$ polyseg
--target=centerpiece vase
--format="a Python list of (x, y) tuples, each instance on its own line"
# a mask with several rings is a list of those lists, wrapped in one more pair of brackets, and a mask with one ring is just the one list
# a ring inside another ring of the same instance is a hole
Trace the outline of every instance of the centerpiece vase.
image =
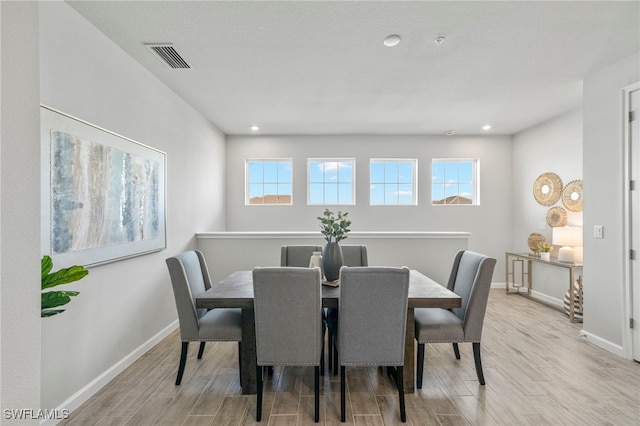
[(328, 242), (324, 249), (322, 258), (323, 262), (323, 267), (326, 280), (331, 282), (339, 279), (340, 269), (343, 263), (342, 251), (340, 245), (336, 242)]

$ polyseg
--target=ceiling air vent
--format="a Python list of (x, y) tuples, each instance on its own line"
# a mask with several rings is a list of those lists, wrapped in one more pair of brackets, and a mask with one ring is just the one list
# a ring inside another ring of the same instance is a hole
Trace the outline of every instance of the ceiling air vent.
[(163, 43), (161, 44), (154, 43), (152, 44), (144, 44), (148, 48), (160, 58), (168, 67), (175, 69), (187, 69), (191, 68), (189, 65), (175, 49), (172, 44)]

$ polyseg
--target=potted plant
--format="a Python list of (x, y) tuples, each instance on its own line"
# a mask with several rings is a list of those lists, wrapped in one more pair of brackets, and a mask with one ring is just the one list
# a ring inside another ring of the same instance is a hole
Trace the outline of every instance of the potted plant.
[(540, 242), (538, 245), (538, 251), (539, 249), (541, 259), (549, 261), (550, 259), (550, 254), (553, 248), (553, 246), (544, 242)]
[(344, 213), (340, 211), (335, 213), (326, 208), (323, 215), (317, 218), (320, 222), (321, 233), (325, 236), (326, 244), (323, 254), (323, 264), (325, 276), (328, 281), (336, 281), (339, 277), (339, 272), (342, 265), (342, 252), (338, 243), (342, 240), (347, 238), (347, 234), (350, 230), (351, 220), (348, 219), (348, 212)]
[[(43, 290), (60, 285), (77, 281), (85, 277), (90, 272), (82, 266), (76, 265), (62, 269), (52, 273), (53, 264), (51, 257), (45, 254), (41, 261), (41, 289)], [(78, 296), (79, 292), (75, 291), (49, 291), (41, 293), (41, 317), (49, 317), (64, 312), (64, 309), (53, 309), (66, 304), (70, 302), (72, 297)]]

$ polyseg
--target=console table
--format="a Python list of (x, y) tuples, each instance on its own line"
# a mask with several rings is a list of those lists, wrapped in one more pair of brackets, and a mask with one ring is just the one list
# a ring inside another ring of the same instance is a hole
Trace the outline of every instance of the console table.
[[(525, 294), (530, 295), (532, 286), (532, 263), (539, 263), (548, 265), (554, 267), (567, 269), (569, 273), (569, 317), (572, 322), (576, 322), (573, 284), (576, 270), (582, 269), (583, 265), (579, 263), (560, 262), (555, 257), (550, 260), (544, 260), (536, 255), (528, 253), (523, 253), (505, 252), (505, 289), (507, 294)], [(515, 279), (515, 267), (516, 263), (520, 263), (521, 267), (521, 274), (519, 284)], [(582, 309), (582, 292), (579, 290), (579, 305)], [(526, 293), (520, 291), (526, 286)]]

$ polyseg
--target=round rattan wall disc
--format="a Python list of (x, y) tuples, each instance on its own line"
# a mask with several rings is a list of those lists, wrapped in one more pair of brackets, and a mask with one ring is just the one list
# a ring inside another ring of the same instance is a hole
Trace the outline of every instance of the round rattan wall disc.
[(547, 213), (546, 218), (549, 225), (553, 227), (561, 227), (566, 225), (567, 221), (567, 214), (565, 209), (561, 207), (552, 207)]
[(578, 212), (582, 210), (583, 204), (583, 185), (582, 180), (575, 180), (568, 183), (564, 188), (562, 195), (562, 201), (564, 206), (570, 211), (574, 212)]
[(546, 206), (551, 206), (559, 200), (562, 193), (562, 182), (559, 176), (555, 173), (547, 172), (549, 173), (544, 173), (539, 176), (534, 183), (533, 190), (534, 197), (539, 204)]
[(538, 233), (531, 233), (528, 238), (528, 246), (531, 251), (535, 253), (539, 253), (538, 244), (546, 241), (545, 237), (542, 234)]

